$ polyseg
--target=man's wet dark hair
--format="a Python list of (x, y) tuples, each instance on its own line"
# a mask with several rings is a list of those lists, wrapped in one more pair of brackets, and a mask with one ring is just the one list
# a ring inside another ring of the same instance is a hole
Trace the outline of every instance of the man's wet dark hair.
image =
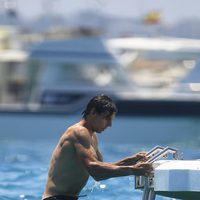
[(94, 112), (98, 114), (102, 114), (107, 113), (110, 117), (112, 114), (117, 112), (117, 110), (116, 106), (113, 101), (109, 96), (103, 94), (99, 94), (101, 95), (94, 96), (89, 102), (86, 107), (86, 108), (82, 113), (83, 118), (87, 118), (85, 117), (90, 113), (93, 108), (94, 110)]

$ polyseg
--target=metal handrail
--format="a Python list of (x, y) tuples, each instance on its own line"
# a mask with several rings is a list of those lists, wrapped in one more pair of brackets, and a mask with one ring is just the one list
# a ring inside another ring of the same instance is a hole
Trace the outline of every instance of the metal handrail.
[(179, 157), (178, 150), (170, 147), (167, 147), (163, 149), (159, 152), (153, 156), (148, 160), (147, 161), (148, 163), (152, 163), (161, 158), (162, 157), (163, 157), (170, 153), (172, 154), (174, 159), (179, 159)]
[(150, 157), (163, 150), (165, 148), (161, 146), (155, 146), (155, 147), (151, 149), (151, 150), (146, 153), (146, 156), (149, 157)]
[[(156, 195), (154, 191), (154, 179), (154, 174), (151, 174), (151, 175), (147, 177), (141, 176), (135, 176), (135, 189), (143, 189), (143, 195), (142, 200), (155, 200), (156, 196)], [(152, 163), (161, 158), (162, 157), (167, 157), (168, 154), (172, 154), (173, 155), (173, 159), (182, 159), (180, 154), (178, 150), (174, 148), (168, 147), (156, 146), (148, 152), (147, 151), (146, 155), (149, 159), (145, 162), (150, 163)]]

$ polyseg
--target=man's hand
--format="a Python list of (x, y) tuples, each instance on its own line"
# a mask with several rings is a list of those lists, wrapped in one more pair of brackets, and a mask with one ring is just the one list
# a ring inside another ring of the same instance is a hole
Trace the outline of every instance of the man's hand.
[(148, 157), (146, 156), (146, 152), (140, 152), (136, 154), (135, 154), (132, 156), (130, 156), (128, 161), (130, 165), (131, 164), (132, 165), (137, 163), (138, 162), (144, 162), (148, 160)]
[(125, 158), (119, 161), (113, 163), (114, 165), (119, 166), (131, 166), (136, 164), (140, 162), (144, 162), (148, 161), (149, 157), (146, 156), (146, 152), (141, 152), (137, 153), (131, 156)]
[(141, 161), (139, 162), (143, 161), (144, 162), (148, 160), (148, 157), (146, 156), (146, 152), (140, 152), (136, 154), (135, 155), (135, 160), (136, 162)]
[(135, 172), (134, 176), (135, 175), (144, 176), (148, 176), (152, 173), (153, 169), (153, 167), (151, 163), (141, 162), (136, 163), (138, 164), (133, 165), (133, 169)]

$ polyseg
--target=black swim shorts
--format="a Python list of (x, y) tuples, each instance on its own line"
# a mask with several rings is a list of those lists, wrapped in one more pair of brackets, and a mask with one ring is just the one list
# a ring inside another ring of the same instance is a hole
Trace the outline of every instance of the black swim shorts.
[(54, 195), (56, 196), (51, 196), (44, 199), (42, 200), (78, 200), (78, 197), (73, 196), (61, 195)]

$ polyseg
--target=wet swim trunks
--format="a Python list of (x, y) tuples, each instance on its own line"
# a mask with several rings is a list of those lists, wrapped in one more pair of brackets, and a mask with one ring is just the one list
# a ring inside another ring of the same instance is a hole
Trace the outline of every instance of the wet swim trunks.
[(61, 195), (57, 195), (49, 197), (48, 197), (42, 200), (78, 200), (78, 197), (73, 196)]

